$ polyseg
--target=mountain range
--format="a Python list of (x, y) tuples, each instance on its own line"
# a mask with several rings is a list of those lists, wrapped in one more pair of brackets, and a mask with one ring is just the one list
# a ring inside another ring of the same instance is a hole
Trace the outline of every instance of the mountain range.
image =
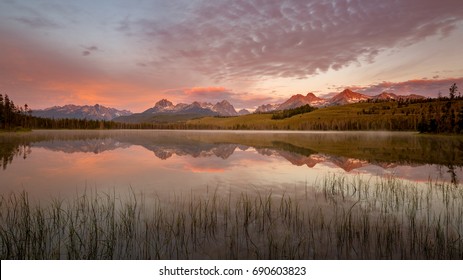
[(426, 99), (422, 96), (413, 94), (404, 96), (384, 92), (378, 95), (370, 96), (351, 91), (350, 89), (346, 89), (328, 99), (317, 97), (312, 93), (308, 93), (306, 96), (300, 94), (294, 95), (286, 101), (280, 104), (268, 104), (259, 106), (255, 111), (257, 113), (262, 113), (281, 110), (291, 109), (306, 105), (309, 105), (313, 107), (323, 107), (341, 105), (350, 104), (370, 100), (377, 101), (384, 100), (382, 101), (393, 100), (409, 100)]
[(125, 110), (120, 110), (103, 106), (98, 104), (91, 106), (86, 105), (82, 106), (75, 105), (69, 104), (71, 105), (59, 106), (55, 106), (47, 109), (39, 110), (35, 110), (32, 112), (32, 116), (59, 119), (69, 118), (78, 119), (101, 120), (111, 120), (118, 117), (123, 116), (127, 116), (132, 114), (132, 112)]
[(215, 104), (207, 102), (194, 102), (190, 104), (180, 103), (175, 105), (167, 99), (162, 99), (156, 103), (154, 107), (148, 109), (141, 113), (133, 114), (129, 116), (123, 116), (115, 118), (114, 121), (130, 123), (151, 122), (174, 122), (207, 116), (237, 116), (240, 114), (249, 114), (248, 110), (242, 110), (238, 113), (233, 106), (228, 101), (224, 100)]
[[(59, 118), (70, 118), (100, 120), (112, 120), (120, 122), (134, 123), (147, 122), (174, 122), (181, 121), (208, 116), (222, 116), (226, 117), (250, 114), (249, 110), (243, 109), (237, 112), (233, 105), (224, 100), (215, 104), (207, 102), (179, 103), (175, 105), (170, 101), (166, 99), (162, 99), (156, 103), (153, 107), (142, 112), (133, 114), (129, 111), (105, 107), (97, 104), (93, 106), (81, 106), (73, 105), (57, 106), (42, 110), (33, 111), (33, 115), (38, 117)], [(306, 105), (314, 107), (322, 107), (342, 105), (366, 101), (369, 100), (375, 101), (400, 100), (411, 100), (424, 99), (425, 97), (413, 94), (404, 96), (385, 92), (374, 96), (370, 96), (351, 91), (350, 89), (346, 89), (330, 98), (323, 98), (315, 96), (312, 92), (306, 95), (298, 94), (292, 96), (284, 102), (279, 104), (267, 104), (259, 106), (254, 112), (257, 113), (263, 113), (281, 110), (291, 109)]]

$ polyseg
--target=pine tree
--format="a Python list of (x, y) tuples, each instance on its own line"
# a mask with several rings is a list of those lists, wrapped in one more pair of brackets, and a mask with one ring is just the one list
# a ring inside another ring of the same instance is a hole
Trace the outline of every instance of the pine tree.
[(0, 94), (0, 129), (3, 128), (4, 128), (4, 101), (3, 96), (4, 95)]
[(3, 119), (4, 125), (3, 123), (3, 128), (8, 129), (10, 124), (10, 114), (11, 116), (10, 109), (10, 100), (8, 96), (9, 95), (5, 95), (3, 105)]
[(452, 101), (455, 98), (458, 91), (458, 88), (455, 82), (449, 89), (449, 96)]

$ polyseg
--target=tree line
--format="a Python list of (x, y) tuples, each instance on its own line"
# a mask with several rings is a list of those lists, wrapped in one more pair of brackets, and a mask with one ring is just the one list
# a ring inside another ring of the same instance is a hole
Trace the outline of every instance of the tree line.
[(420, 121), (418, 125), (417, 130), (422, 133), (463, 133), (463, 108), (460, 101), (463, 99), (455, 82), (449, 89), (449, 98), (445, 97), (439, 96), (438, 100), (441, 101), (434, 106), (428, 106), (427, 112), (422, 112)]
[(133, 124), (102, 120), (74, 119), (69, 118), (61, 119), (45, 118), (32, 116), (32, 109), (26, 104), (19, 106), (15, 105), (14, 101), (6, 94), (4, 96), (0, 93), (0, 130), (7, 130), (34, 129), (184, 129), (186, 128), (184, 124), (154, 123), (147, 123)]
[(291, 109), (287, 109), (280, 111), (274, 112), (272, 115), (271, 119), (276, 120), (278, 120), (292, 117), (293, 116), (306, 113), (311, 112), (318, 109), (307, 104), (296, 108)]

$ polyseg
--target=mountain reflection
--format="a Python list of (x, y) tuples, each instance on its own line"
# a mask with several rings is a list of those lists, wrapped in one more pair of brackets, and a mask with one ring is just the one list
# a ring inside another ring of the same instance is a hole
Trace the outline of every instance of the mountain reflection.
[(4, 135), (0, 136), (0, 164), (4, 170), (17, 158), (26, 158), (36, 147), (55, 152), (74, 153), (92, 153), (97, 154), (118, 149), (126, 149), (132, 146), (140, 146), (150, 151), (159, 159), (166, 160), (174, 156), (185, 156), (196, 158), (216, 157), (227, 160), (238, 150), (242, 151), (255, 150), (259, 155), (283, 158), (294, 165), (312, 168), (321, 163), (330, 164), (340, 168), (347, 172), (370, 166), (376, 166), (386, 169), (394, 168), (401, 165), (414, 166), (432, 164), (447, 167), (452, 176), (452, 181), (457, 181), (455, 167), (463, 166), (463, 143), (461, 139), (450, 137), (418, 137), (412, 134), (384, 134), (339, 133), (335, 134), (323, 133), (300, 134), (294, 133), (250, 133), (246, 134), (234, 133), (206, 132), (133, 131), (74, 131), (56, 132), (39, 131), (28, 134), (11, 136)]

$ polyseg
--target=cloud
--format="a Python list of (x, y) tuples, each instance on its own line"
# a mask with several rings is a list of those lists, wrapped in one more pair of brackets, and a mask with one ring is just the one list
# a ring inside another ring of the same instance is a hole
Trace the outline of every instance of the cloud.
[(173, 22), (164, 23), (153, 19), (146, 19), (121, 23), (121, 30), (126, 32), (127, 26), (134, 27), (134, 22), (146, 41), (151, 42), (157, 53), (162, 53), (163, 57), (159, 58), (158, 64), (175, 63), (199, 72), (217, 81), (248, 77), (307, 77), (331, 69), (338, 70), (353, 63), (368, 63), (373, 61), (378, 54), (385, 50), (414, 44), (434, 35), (447, 36), (463, 18), (463, 6), (458, 0), (426, 1), (421, 0), (395, 1), (374, 0), (370, 1), (289, 1), (271, 0), (265, 1), (255, 0), (243, 1), (200, 1), (186, 18)]
[(15, 18), (15, 20), (26, 25), (30, 28), (57, 28), (60, 26), (59, 25), (52, 21), (44, 17), (36, 16), (32, 17), (19, 17)]
[(82, 55), (84, 56), (88, 56), (97, 51), (101, 51), (100, 50), (97, 46), (93, 45), (91, 46), (83, 46), (81, 47), (85, 49), (86, 50), (82, 51)]
[(185, 90), (184, 93), (189, 96), (193, 98), (197, 98), (209, 100), (216, 100), (229, 98), (229, 97), (234, 95), (231, 91), (226, 89), (223, 87), (194, 87)]
[[(148, 102), (153, 95), (153, 88), (147, 83), (139, 83), (134, 78), (123, 73), (125, 79), (102, 70), (76, 56), (67, 56), (36, 43), (30, 38), (23, 37), (18, 34), (0, 29), (0, 36), (4, 39), (0, 47), (0, 90), (8, 95), (18, 104), (28, 103), (33, 110), (57, 105), (74, 104), (93, 104), (97, 103), (124, 109), (143, 110), (150, 106)], [(99, 48), (95, 46), (89, 46), (85, 48), (95, 51)]]
[[(463, 88), (463, 76), (458, 78), (435, 79), (424, 79), (410, 80), (402, 82), (390, 82), (384, 81), (380, 83), (371, 85), (364, 87), (353, 86), (349, 87), (349, 88), (358, 92), (363, 93), (369, 95), (376, 95), (383, 92), (390, 92), (401, 95), (416, 94), (422, 95), (428, 97), (437, 97), (439, 92), (444, 96), (447, 96), (449, 91), (450, 86), (454, 83)], [(339, 90), (343, 90), (340, 87)]]
[[(381, 54), (399, 53), (402, 47), (418, 43), (433, 35), (430, 45), (436, 44), (435, 54), (450, 56), (439, 51), (440, 43), (461, 42), (453, 36), (447, 41), (438, 42), (436, 38), (445, 38), (455, 29), (462, 30), (463, 6), (459, 0), (362, 1), (358, 0), (320, 1), (259, 0), (215, 1), (198, 0), (158, 1), (142, 1), (138, 4), (119, 2), (108, 6), (106, 1), (93, 5), (86, 1), (71, 2), (67, 1), (48, 0), (44, 1), (0, 1), (0, 38), (0, 90), (5, 91), (19, 103), (26, 102), (36, 108), (55, 105), (94, 102), (137, 111), (144, 110), (163, 97), (175, 102), (209, 101), (216, 102), (226, 99), (236, 107), (252, 109), (262, 104), (279, 103), (293, 94), (311, 91), (310, 85), (319, 92), (336, 90), (323, 88), (325, 76), (304, 80), (295, 79), (319, 74), (331, 69), (340, 70), (349, 65), (359, 65), (371, 63)], [(418, 78), (427, 75), (434, 85), (443, 78), (461, 75), (461, 70), (452, 65), (425, 63), (420, 60), (421, 67), (429, 67), (429, 71), (417, 71)], [(404, 61), (396, 68), (385, 65), (374, 81), (387, 80), (395, 72), (394, 81), (401, 74), (400, 69), (415, 69)], [(410, 83), (409, 88), (437, 94), (437, 88)], [(358, 89), (372, 92), (388, 86), (385, 82)], [(363, 68), (345, 70), (358, 78)], [(448, 86), (443, 83), (440, 90), (444, 93), (448, 92)], [(406, 91), (406, 87), (397, 84), (395, 90)], [(333, 79), (326, 83), (350, 83)], [(357, 83), (369, 84), (372, 79)], [(331, 78), (332, 71), (325, 73)]]

